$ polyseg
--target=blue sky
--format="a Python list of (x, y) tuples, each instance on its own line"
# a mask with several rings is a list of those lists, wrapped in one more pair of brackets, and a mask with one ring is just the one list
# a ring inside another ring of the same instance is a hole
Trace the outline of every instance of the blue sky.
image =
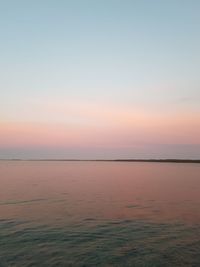
[[(200, 1), (194, 0), (156, 0), (120, 1), (116, 0), (98, 1), (11, 1), (0, 1), (0, 23), (1, 37), (0, 48), (1, 54), (0, 71), (1, 75), (0, 84), (0, 117), (3, 129), (5, 123), (42, 123), (54, 124), (59, 122), (70, 127), (72, 121), (87, 121), (88, 111), (83, 116), (66, 114), (61, 116), (57, 106), (67, 107), (74, 104), (73, 111), (77, 106), (93, 106), (109, 111), (111, 106), (112, 113), (125, 109), (129, 113), (137, 113), (140, 119), (140, 112), (154, 116), (158, 115), (169, 120), (175, 117), (183, 123), (183, 116), (187, 116), (184, 128), (196, 126), (197, 133), (188, 133), (187, 138), (182, 138), (182, 146), (191, 145), (189, 153), (183, 151), (174, 153), (172, 148), (172, 156), (189, 157), (196, 157), (200, 156), (198, 151), (200, 142), (197, 137), (199, 132), (200, 104), (200, 78), (199, 71), (200, 55), (199, 51), (200, 43)], [(148, 139), (141, 144), (144, 155), (151, 156), (148, 148), (145, 153), (145, 146), (163, 146), (159, 151), (160, 155), (166, 156), (166, 138), (156, 143), (156, 136), (153, 141)], [(88, 143), (88, 149), (75, 147), (74, 156), (87, 155), (98, 157), (98, 149), (93, 153), (87, 152), (95, 148)], [(127, 151), (127, 143), (124, 150), (120, 147), (119, 151), (115, 148), (110, 155), (122, 156), (127, 154), (134, 157), (138, 155)], [(13, 150), (15, 154), (25, 149), (21, 141), (21, 146), (4, 148), (4, 154), (7, 148), (6, 156), (10, 154)], [(51, 146), (46, 150), (38, 144), (38, 150), (48, 157)], [(55, 101), (56, 107), (51, 107), (53, 115), (44, 110)], [(31, 156), (31, 144), (26, 144), (27, 156)], [(122, 146), (126, 135), (120, 134), (120, 145)], [(177, 145), (178, 136), (167, 145)], [(154, 127), (162, 127), (155, 119)], [(0, 144), (6, 143), (4, 138), (0, 136)], [(101, 127), (106, 129), (108, 124), (102, 122)], [(53, 155), (59, 156), (59, 147)], [(103, 150), (108, 144), (101, 142)], [(134, 134), (130, 146), (135, 143)], [(70, 157), (71, 154), (66, 152), (65, 156)], [(130, 121), (130, 131), (132, 134), (132, 126)], [(91, 113), (94, 107), (89, 108)], [(128, 125), (125, 131), (129, 131)]]

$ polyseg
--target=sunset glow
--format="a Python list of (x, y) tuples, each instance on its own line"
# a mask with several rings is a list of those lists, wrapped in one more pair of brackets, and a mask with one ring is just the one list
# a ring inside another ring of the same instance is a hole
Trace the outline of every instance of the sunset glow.
[(118, 158), (157, 157), (200, 158), (200, 104), (199, 75), (198, 71), (200, 60), (199, 48), (200, 42), (198, 1), (193, 1), (189, 8), (180, 1), (166, 1), (167, 5), (152, 1), (128, 1), (123, 5), (118, 1), (74, 1), (57, 4), (51, 1), (46, 5), (46, 1), (38, 2), (31, 7), (22, 1), (19, 9), (16, 2), (11, 6), (5, 2), (2, 6), (0, 20), (2, 25), (8, 25), (2, 31), (2, 39), (0, 48), (3, 53), (0, 65), (1, 72), (0, 113), (0, 158), (7, 158)]

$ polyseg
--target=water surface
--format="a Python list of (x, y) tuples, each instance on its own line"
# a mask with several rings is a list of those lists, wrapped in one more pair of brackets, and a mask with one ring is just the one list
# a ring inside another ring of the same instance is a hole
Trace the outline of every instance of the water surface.
[(117, 266), (200, 266), (200, 164), (110, 162), (79, 162), (1, 161), (0, 167), (0, 266)]

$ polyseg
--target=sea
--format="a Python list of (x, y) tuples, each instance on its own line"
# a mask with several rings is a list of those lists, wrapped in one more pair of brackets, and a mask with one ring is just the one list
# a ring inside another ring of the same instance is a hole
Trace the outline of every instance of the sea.
[(135, 267), (200, 267), (200, 164), (188, 163), (130, 162), (95, 161), (12, 161), (0, 161), (0, 267), (29, 267), (33, 266), (50, 267), (94, 267), (98, 266), (107, 267)]

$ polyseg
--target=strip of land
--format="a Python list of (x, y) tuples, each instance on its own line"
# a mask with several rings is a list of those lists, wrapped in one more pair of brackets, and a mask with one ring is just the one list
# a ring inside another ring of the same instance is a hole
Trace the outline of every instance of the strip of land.
[(200, 159), (21, 159), (15, 158), (17, 159), (0, 159), (0, 161), (83, 161), (100, 162), (145, 162), (170, 163), (200, 163)]

